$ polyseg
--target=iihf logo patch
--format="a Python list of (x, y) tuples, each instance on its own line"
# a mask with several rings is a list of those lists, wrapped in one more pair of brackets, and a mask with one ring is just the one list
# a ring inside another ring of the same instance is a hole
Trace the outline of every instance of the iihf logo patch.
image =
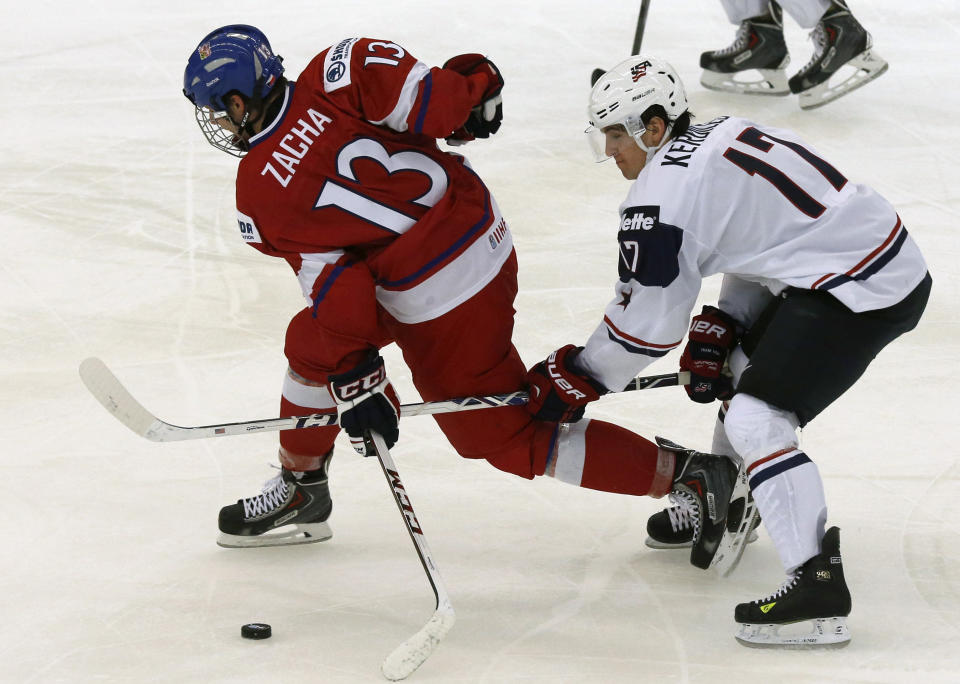
[(497, 225), (487, 235), (491, 251), (496, 250), (506, 237), (507, 229), (505, 219), (501, 218)]
[(199, 56), (201, 60), (205, 60), (207, 58), (211, 55), (210, 43), (205, 43), (198, 47), (197, 51)]
[(631, 74), (633, 82), (637, 82), (641, 78), (646, 75), (647, 68), (652, 66), (649, 61), (645, 61), (641, 63), (636, 65), (631, 68)]

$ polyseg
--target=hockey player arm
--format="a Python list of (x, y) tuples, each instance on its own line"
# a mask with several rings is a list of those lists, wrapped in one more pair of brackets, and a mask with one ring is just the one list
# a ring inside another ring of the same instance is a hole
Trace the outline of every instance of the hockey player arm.
[(582, 418), (587, 404), (597, 399), (609, 390), (577, 366), (576, 360), (583, 348), (566, 345), (551, 354), (543, 361), (535, 365), (528, 371), (527, 379), (530, 397), (526, 408), (536, 419), (551, 422), (576, 422)]
[(470, 110), (464, 122), (446, 138), (447, 144), (460, 145), (478, 138), (487, 138), (498, 131), (501, 125), (503, 116), (501, 93), (504, 83), (500, 70), (488, 59), (481, 54), (463, 54), (451, 58), (444, 64), (443, 69), (465, 76), (469, 92), (468, 98), (476, 103)]
[(396, 42), (364, 38), (343, 41), (338, 45), (346, 47), (337, 52), (352, 64), (348, 75), (344, 76), (342, 70), (330, 69), (330, 57), (319, 63), (327, 96), (347, 111), (352, 111), (371, 123), (384, 126), (398, 132), (409, 132), (439, 138), (455, 138), (463, 142), (496, 133), (503, 115), (500, 94), (504, 82), (499, 71), (484, 55), (466, 54), (453, 57), (442, 67), (429, 68)]

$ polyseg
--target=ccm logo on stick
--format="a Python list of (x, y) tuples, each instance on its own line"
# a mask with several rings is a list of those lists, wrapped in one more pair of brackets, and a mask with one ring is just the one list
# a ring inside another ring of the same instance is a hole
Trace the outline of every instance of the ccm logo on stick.
[(549, 355), (547, 362), (547, 370), (549, 375), (553, 380), (554, 385), (571, 397), (578, 399), (586, 398), (586, 395), (575, 388), (567, 381), (557, 369), (556, 362), (556, 350)]

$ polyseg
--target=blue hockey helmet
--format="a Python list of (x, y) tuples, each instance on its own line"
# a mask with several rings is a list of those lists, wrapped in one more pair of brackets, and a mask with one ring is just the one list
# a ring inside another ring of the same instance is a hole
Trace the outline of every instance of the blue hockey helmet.
[(264, 33), (251, 25), (235, 24), (215, 29), (202, 39), (190, 56), (184, 74), (184, 94), (196, 107), (197, 120), (209, 142), (218, 148), (240, 157), (245, 150), (245, 143), (236, 135), (224, 130), (215, 120), (224, 117), (227, 109), (227, 95), (235, 92), (240, 94), (255, 108), (271, 91), (283, 75), (282, 57), (274, 54)]

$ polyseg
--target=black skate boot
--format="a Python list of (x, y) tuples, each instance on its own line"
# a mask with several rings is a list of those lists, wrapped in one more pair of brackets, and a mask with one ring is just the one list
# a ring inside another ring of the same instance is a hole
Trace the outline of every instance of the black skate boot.
[[(810, 35), (814, 43), (814, 52), (808, 63), (788, 81), (791, 92), (800, 95), (800, 105), (802, 109), (812, 109), (828, 103), (882, 75), (888, 68), (887, 62), (873, 52), (869, 34), (853, 16), (845, 2), (834, 0), (834, 4), (827, 11)], [(843, 70), (847, 73), (845, 78), (837, 78), (831, 87), (829, 81), (845, 66), (852, 68)]]
[(223, 507), (220, 512), (218, 545), (230, 548), (238, 548), (289, 545), (325, 541), (333, 535), (327, 521), (333, 508), (329, 492), (327, 472), (329, 456), (320, 469), (300, 474), (284, 469), (265, 484), (260, 494), (240, 500), (235, 504)]
[[(679, 504), (662, 510), (650, 516), (647, 523), (647, 536), (645, 543), (648, 547), (656, 549), (668, 549), (687, 548), (693, 545), (693, 528), (691, 512), (688, 506), (684, 504)], [(759, 538), (756, 529), (760, 526), (761, 520), (759, 514), (754, 517), (746, 543), (754, 542)], [(738, 516), (731, 511), (728, 515), (728, 521), (739, 520)], [(750, 496), (750, 505), (753, 505), (752, 496)]]
[[(851, 638), (845, 620), (851, 610), (851, 596), (845, 583), (839, 547), (839, 528), (831, 527), (825, 534), (821, 543), (821, 552), (807, 561), (773, 594), (763, 599), (737, 605), (735, 611), (735, 621), (741, 625), (736, 639), (747, 646), (807, 646), (822, 645), (838, 647), (846, 646)], [(787, 630), (781, 634), (783, 626), (812, 621), (812, 631)]]
[[(670, 498), (675, 505), (686, 509), (693, 529), (690, 560), (697, 567), (704, 569), (715, 567), (717, 562), (728, 555), (728, 549), (732, 535), (727, 532), (727, 514), (740, 478), (740, 464), (732, 458), (701, 453), (684, 447), (660, 437), (655, 437), (659, 448), (673, 453), (675, 457), (675, 474)], [(748, 533), (744, 529), (743, 538)]]
[(790, 60), (783, 34), (782, 21), (782, 10), (776, 2), (770, 2), (768, 14), (745, 20), (741, 23), (733, 43), (726, 48), (701, 53), (700, 64), (702, 69), (701, 84), (708, 89), (747, 94), (772, 95), (789, 95), (785, 69)]

